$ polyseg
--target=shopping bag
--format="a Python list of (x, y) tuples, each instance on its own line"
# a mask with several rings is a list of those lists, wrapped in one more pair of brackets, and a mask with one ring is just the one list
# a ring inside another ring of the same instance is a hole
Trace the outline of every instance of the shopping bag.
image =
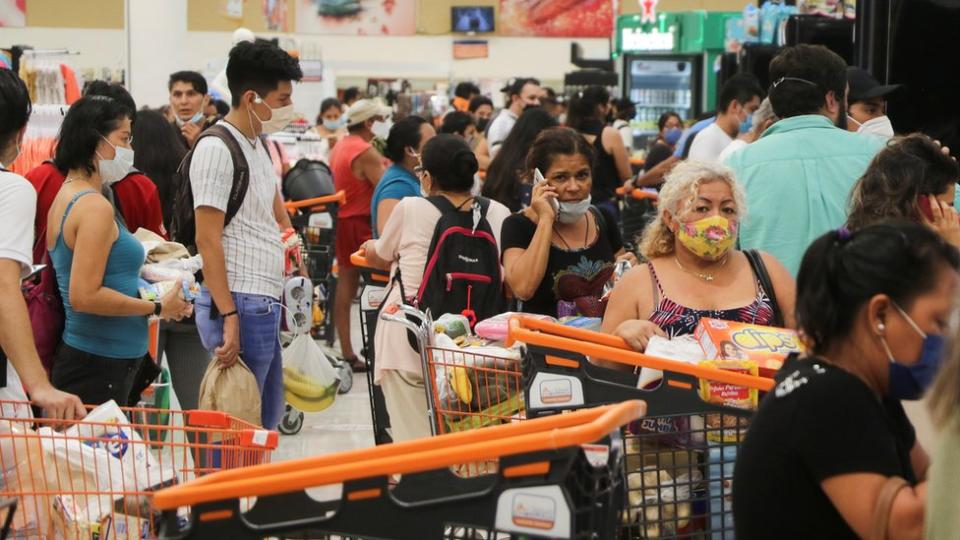
[(221, 370), (219, 362), (210, 362), (201, 383), (199, 401), (199, 408), (205, 410), (221, 411), (255, 425), (261, 425), (261, 395), (255, 376), (242, 360), (238, 360), (234, 365)]
[(336, 397), (340, 382), (336, 371), (327, 357), (309, 334), (301, 334), (295, 338), (283, 352), (284, 393), (286, 401), (299, 410), (306, 412), (319, 412), (332, 405)]

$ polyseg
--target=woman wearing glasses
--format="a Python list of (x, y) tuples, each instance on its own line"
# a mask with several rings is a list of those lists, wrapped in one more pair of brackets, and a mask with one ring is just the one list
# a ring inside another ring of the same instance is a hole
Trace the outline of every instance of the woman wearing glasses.
[(118, 101), (105, 96), (91, 96), (77, 101), (64, 119), (55, 156), (55, 165), (68, 173), (49, 211), (46, 242), (64, 304), (65, 326), (62, 341), (55, 358), (51, 381), (57, 388), (78, 395), (85, 404), (99, 404), (112, 399), (122, 406), (128, 404), (137, 371), (147, 354), (147, 318), (152, 315), (179, 320), (192, 310), (177, 286), (157, 303), (140, 299), (138, 293), (138, 277), (145, 253), (142, 246), (116, 219), (113, 207), (101, 193), (102, 187), (113, 183), (127, 174), (133, 163), (133, 152), (130, 148), (132, 111)]

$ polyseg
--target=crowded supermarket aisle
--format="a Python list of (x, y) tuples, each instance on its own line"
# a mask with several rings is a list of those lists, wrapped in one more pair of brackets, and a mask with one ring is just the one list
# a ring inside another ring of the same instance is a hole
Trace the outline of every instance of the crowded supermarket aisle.
[(159, 538), (568, 539), (956, 538), (960, 442), (960, 202), (956, 95), (960, 58), (950, 52), (960, 9), (936, 1), (598, 0), (269, 0), (0, 0), (0, 427), (0, 538)]

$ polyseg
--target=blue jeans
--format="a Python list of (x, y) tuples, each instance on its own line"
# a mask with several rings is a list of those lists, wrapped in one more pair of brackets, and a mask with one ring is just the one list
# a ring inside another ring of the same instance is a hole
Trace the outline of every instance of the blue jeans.
[[(261, 393), (262, 425), (268, 429), (276, 429), (282, 417), (284, 410), (282, 363), (282, 351), (279, 338), (281, 311), (278, 300), (267, 296), (231, 293), (239, 315), (241, 358), (255, 375)], [(223, 320), (221, 316), (211, 317), (212, 299), (208, 290), (204, 287), (195, 304), (197, 326), (203, 346), (211, 353), (223, 343)]]

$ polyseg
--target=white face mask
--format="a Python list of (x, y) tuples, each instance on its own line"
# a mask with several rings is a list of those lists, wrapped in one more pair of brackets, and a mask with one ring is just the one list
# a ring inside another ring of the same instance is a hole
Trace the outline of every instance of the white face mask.
[(371, 130), (375, 136), (385, 140), (387, 139), (389, 134), (390, 128), (392, 124), (386, 122), (378, 121), (374, 121)]
[(560, 223), (569, 224), (577, 222), (588, 210), (591, 204), (592, 197), (589, 194), (584, 200), (571, 202), (569, 201), (559, 201), (559, 210), (557, 214), (557, 219)]
[(121, 180), (128, 175), (133, 167), (135, 151), (124, 147), (116, 146), (109, 142), (105, 137), (101, 136), (107, 143), (115, 149), (115, 157), (109, 160), (105, 159), (97, 152), (98, 157), (102, 158), (98, 162), (98, 170), (104, 186), (110, 186)]
[(271, 117), (267, 120), (262, 119), (253, 111), (252, 107), (249, 109), (261, 124), (261, 133), (266, 134), (272, 134), (283, 130), (297, 117), (292, 104), (278, 108), (272, 108), (261, 98), (257, 95), (255, 102), (265, 105), (271, 112)]
[(894, 135), (894, 131), (891, 123), (889, 117), (884, 115), (867, 121), (861, 124), (858, 133), (867, 133), (887, 138), (892, 138)]

